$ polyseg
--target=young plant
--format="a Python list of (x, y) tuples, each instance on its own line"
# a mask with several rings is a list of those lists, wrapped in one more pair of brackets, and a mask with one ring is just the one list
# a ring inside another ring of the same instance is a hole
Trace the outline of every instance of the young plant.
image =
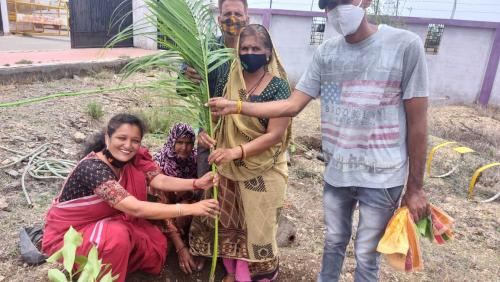
[(104, 115), (104, 113), (102, 105), (99, 103), (94, 101), (87, 103), (87, 113), (92, 119), (96, 120), (100, 120)]
[[(142, 35), (155, 41), (167, 49), (153, 55), (136, 59), (125, 67), (125, 78), (136, 72), (153, 69), (158, 69), (173, 73), (178, 73), (180, 63), (185, 63), (196, 70), (202, 79), (199, 84), (195, 84), (181, 74), (177, 77), (165, 75), (161, 77), (156, 81), (155, 85), (159, 92), (163, 93), (177, 104), (170, 107), (173, 111), (182, 107), (182, 113), (191, 117), (197, 122), (196, 126), (203, 129), (214, 138), (214, 127), (209, 109), (205, 105), (209, 99), (208, 74), (229, 60), (234, 56), (234, 49), (219, 47), (215, 37), (218, 27), (210, 6), (205, 4), (203, 0), (145, 0), (146, 5), (150, 13), (144, 20), (126, 28), (111, 40), (108, 46), (112, 46), (119, 42), (138, 35)], [(210, 281), (214, 280), (215, 269), (218, 253), (218, 220), (216, 217), (213, 254)], [(117, 19), (112, 16), (112, 24), (122, 24), (124, 17)], [(217, 199), (218, 190), (216, 185), (213, 190), (213, 197)], [(171, 89), (175, 89), (184, 95), (173, 94)], [(216, 172), (214, 164), (211, 171)]]
[(102, 264), (102, 260), (98, 258), (98, 252), (96, 246), (93, 245), (87, 256), (76, 255), (76, 249), (82, 244), (83, 240), (82, 235), (74, 229), (70, 227), (64, 236), (64, 242), (63, 247), (47, 259), (47, 262), (56, 262), (62, 258), (65, 271), (67, 272), (67, 275), (58, 269), (50, 269), (48, 272), (48, 277), (50, 281), (57, 282), (71, 282), (79, 275), (77, 282), (86, 282), (90, 281), (111, 282), (117, 279), (118, 275), (113, 278), (110, 264)]

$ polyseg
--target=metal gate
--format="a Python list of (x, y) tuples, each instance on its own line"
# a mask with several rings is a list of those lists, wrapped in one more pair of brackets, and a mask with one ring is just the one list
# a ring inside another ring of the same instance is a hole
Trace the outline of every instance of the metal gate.
[[(118, 33), (119, 29), (123, 29), (132, 24), (132, 0), (70, 0), (69, 4), (70, 12), (71, 48), (100, 48), (105, 46), (109, 39)], [(133, 39), (130, 38), (116, 45), (116, 47), (133, 47)], [(110, 24), (113, 16), (114, 21), (120, 19), (119, 23), (110, 29)], [(124, 17), (127, 13), (128, 15)]]

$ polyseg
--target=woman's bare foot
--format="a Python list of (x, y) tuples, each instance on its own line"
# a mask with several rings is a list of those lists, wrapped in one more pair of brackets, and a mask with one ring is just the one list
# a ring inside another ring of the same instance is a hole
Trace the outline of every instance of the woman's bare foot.
[(222, 282), (235, 282), (235, 275), (233, 274), (228, 274), (223, 278)]
[(201, 271), (204, 267), (205, 261), (205, 259), (201, 257), (197, 257), (199, 258), (195, 258), (195, 262), (197, 271)]

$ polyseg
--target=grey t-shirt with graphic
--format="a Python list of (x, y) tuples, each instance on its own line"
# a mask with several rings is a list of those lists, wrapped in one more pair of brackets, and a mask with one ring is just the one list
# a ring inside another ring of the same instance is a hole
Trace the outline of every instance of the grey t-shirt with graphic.
[(421, 40), (417, 35), (408, 31), (380, 24), (378, 31), (365, 40), (355, 44), (348, 44), (343, 37), (334, 38), (323, 43), (317, 50), (311, 63), (295, 88), (314, 98), (321, 97), (322, 144), (327, 163), (324, 180), (331, 185), (339, 187), (353, 186), (371, 188), (387, 188), (404, 185), (407, 176), (408, 164), (406, 117), (403, 100), (419, 97), (428, 97), (428, 76), (425, 55)]

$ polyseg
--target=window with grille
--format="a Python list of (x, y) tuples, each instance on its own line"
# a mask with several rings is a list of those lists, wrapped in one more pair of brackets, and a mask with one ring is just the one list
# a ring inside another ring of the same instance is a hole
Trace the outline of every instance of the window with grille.
[(310, 45), (318, 45), (322, 43), (324, 35), (325, 30), (326, 18), (324, 17), (313, 17), (312, 21), (311, 30), (310, 41)]
[(425, 43), (424, 47), (427, 54), (431, 54), (434, 55), (438, 54), (439, 46), (440, 46), (441, 38), (442, 38), (445, 26), (442, 24), (429, 24)]

